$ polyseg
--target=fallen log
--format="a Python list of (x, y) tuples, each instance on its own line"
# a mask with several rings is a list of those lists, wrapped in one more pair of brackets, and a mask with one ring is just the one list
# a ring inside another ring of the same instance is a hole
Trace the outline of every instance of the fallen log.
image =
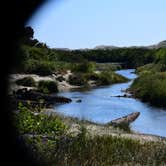
[(120, 97), (118, 98), (123, 97), (131, 98), (131, 95), (129, 94), (123, 94), (125, 95), (121, 95), (111, 96), (112, 97)]
[(137, 119), (140, 114), (140, 112), (135, 112), (130, 114), (129, 114), (120, 118), (110, 121), (112, 122), (107, 123), (107, 125), (111, 125), (115, 126), (124, 125), (122, 124), (128, 125)]

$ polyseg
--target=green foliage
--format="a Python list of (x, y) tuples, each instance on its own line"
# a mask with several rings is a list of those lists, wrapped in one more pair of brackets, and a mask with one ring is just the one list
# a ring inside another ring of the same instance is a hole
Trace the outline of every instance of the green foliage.
[(161, 48), (157, 50), (155, 54), (155, 58), (156, 56), (155, 61), (157, 63), (159, 63), (166, 64), (166, 48)]
[(166, 64), (156, 63), (158, 64), (152, 63), (145, 65), (137, 68), (137, 73), (141, 74), (142, 73), (153, 73), (166, 71)]
[(161, 48), (154, 51), (155, 58), (154, 62), (137, 68), (137, 72), (139, 73), (139, 77), (134, 81), (130, 89), (134, 95), (134, 96), (139, 98), (144, 101), (151, 103), (153, 105), (160, 106), (164, 106), (165, 108), (166, 104), (165, 102), (166, 100), (166, 57), (166, 48)]
[(20, 103), (18, 107), (19, 111), (14, 117), (14, 123), (19, 134), (44, 134), (57, 136), (62, 134), (65, 132), (66, 128), (66, 127), (59, 118), (52, 115), (49, 116), (45, 114), (41, 114), (34, 115), (28, 108), (24, 106)]
[(92, 72), (94, 73), (88, 73), (84, 74), (85, 78), (88, 80), (99, 81), (100, 77), (100, 74), (96, 73)]
[(72, 65), (72, 71), (75, 72), (92, 73), (90, 72), (93, 72), (95, 69), (95, 64), (91, 62), (84, 62), (80, 63), (77, 63)]
[[(152, 62), (166, 64), (166, 49), (164, 48), (157, 49), (135, 48), (120, 48), (111, 50), (107, 49), (77, 50), (68, 50), (52, 49), (48, 48), (45, 44), (39, 42), (35, 39), (33, 39), (33, 30), (29, 27), (25, 29), (25, 34), (23, 34), (23, 38), (26, 38), (26, 43), (24, 39), (20, 41), (21, 44), (18, 50), (17, 55), (18, 64), (17, 65), (16, 71), (23, 72), (35, 73), (43, 75), (48, 75), (52, 73), (56, 70), (63, 69), (71, 69), (76, 72), (91, 72), (95, 69), (95, 65), (90, 62), (107, 63), (109, 62), (114, 63), (119, 63), (124, 68), (134, 68), (150, 63), (154, 63)], [(111, 70), (116, 70), (115, 64), (114, 66), (110, 66)], [(105, 65), (98, 67), (100, 68), (105, 68)], [(61, 65), (57, 64), (61, 62)]]
[(75, 75), (70, 75), (68, 81), (71, 85), (82, 86), (86, 86), (87, 84), (87, 80), (84, 74), (78, 73), (73, 74)]
[(88, 73), (76, 73), (73, 75), (69, 76), (69, 78), (68, 82), (72, 85), (83, 86), (81, 85), (87, 86), (88, 82), (88, 81), (92, 80), (96, 82), (97, 85), (110, 85), (116, 83), (120, 83), (129, 81), (128, 80), (128, 79), (120, 75), (115, 73), (112, 71), (103, 71), (99, 73), (92, 73), (94, 72)]
[(24, 77), (24, 78), (16, 80), (16, 84), (19, 85), (32, 87), (36, 85), (35, 82), (35, 80), (31, 77)]
[(54, 62), (46, 61), (41, 61), (30, 59), (28, 60), (27, 61), (27, 62), (24, 68), (24, 71), (27, 73), (34, 73), (39, 75), (44, 76), (52, 74), (55, 70), (55, 64)]
[(139, 98), (143, 100), (144, 101), (150, 102), (152, 104), (159, 106), (166, 106), (166, 102), (165, 104), (166, 98), (166, 72), (160, 72), (158, 73), (146, 73), (142, 74), (136, 79), (134, 81), (130, 89), (134, 95), (134, 96)]
[(113, 71), (120, 70), (121, 69), (121, 65), (117, 63), (96, 63), (95, 66), (96, 66), (96, 70), (101, 71)]
[[(59, 59), (63, 60), (68, 59), (68, 61), (73, 62), (81, 62), (84, 60), (92, 61), (100, 63), (117, 62), (118, 62), (122, 63), (123, 67), (134, 68), (145, 64), (154, 61), (154, 50), (152, 50), (141, 48), (118, 48), (120, 49), (106, 50), (85, 50), (87, 51), (81, 50), (74, 50), (70, 51), (62, 50), (54, 50), (54, 51), (61, 56), (58, 57), (62, 57)], [(70, 57), (70, 61), (69, 59)]]
[(112, 84), (117, 83), (127, 82), (128, 80), (128, 79), (122, 76), (111, 71), (104, 71), (99, 74), (99, 78), (98, 83), (101, 85), (108, 85)]
[(57, 83), (53, 81), (46, 81), (42, 80), (38, 82), (38, 87), (37, 88), (39, 92), (46, 93), (46, 94), (49, 93), (57, 93), (58, 91)]

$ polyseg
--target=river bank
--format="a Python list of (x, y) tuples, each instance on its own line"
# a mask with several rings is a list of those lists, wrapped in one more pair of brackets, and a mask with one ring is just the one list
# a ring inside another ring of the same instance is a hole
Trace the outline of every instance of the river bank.
[[(18, 85), (14, 82), (16, 82), (16, 80), (22, 79), (26, 77), (30, 77), (34, 79), (36, 83), (37, 82), (38, 82), (42, 80), (47, 81), (53, 81), (58, 83), (58, 88), (59, 92), (66, 91), (68, 91), (72, 89), (80, 88), (82, 86), (76, 86), (69, 84), (66, 80), (70, 77), (68, 76), (72, 75), (71, 71), (69, 70), (67, 71), (65, 72), (67, 73), (57, 73), (47, 76), (42, 76), (35, 74), (24, 74), (26, 73), (22, 74), (23, 73), (17, 74), (11, 74), (9, 80), (11, 86), (10, 87), (10, 94), (13, 90), (17, 90), (23, 88), (31, 89), (35, 89), (35, 87), (27, 87)], [(60, 77), (62, 77), (65, 79), (62, 81), (58, 81), (59, 76)]]
[(133, 130), (127, 131), (117, 127), (113, 127), (112, 125), (101, 124), (93, 122), (86, 120), (81, 120), (78, 118), (69, 117), (65, 116), (62, 114), (55, 112), (55, 110), (51, 109), (46, 109), (46, 111), (45, 113), (49, 115), (58, 116), (68, 127), (68, 134), (75, 136), (79, 134), (81, 130), (81, 127), (84, 127), (87, 131), (90, 137), (103, 136), (110, 136), (122, 138), (126, 138), (134, 140), (140, 141), (140, 143), (151, 142), (161, 142), (165, 144), (166, 144), (166, 137), (157, 136), (157, 135), (148, 134), (144, 134)]
[[(35, 107), (26, 107), (22, 105), (17, 108), (19, 109), (15, 112), (17, 119), (16, 124), (20, 133), (19, 137), (32, 149), (32, 153), (35, 157), (35, 159), (43, 162), (49, 162), (45, 165), (50, 165), (58, 162), (58, 165), (64, 165), (65, 163), (76, 164), (78, 160), (82, 163), (96, 163), (99, 165), (109, 162), (111, 165), (124, 163), (134, 165), (138, 163), (144, 164), (151, 163), (165, 163), (165, 156), (166, 138), (160, 136), (149, 134), (142, 134), (142, 132), (137, 132), (131, 128), (131, 131), (127, 131), (122, 128), (112, 126), (107, 124), (94, 122), (94, 119), (89, 119), (84, 115), (92, 115), (96, 118), (97, 116), (103, 120), (110, 121), (109, 117), (115, 119), (115, 116), (120, 117), (124, 114), (112, 114), (119, 111), (112, 104), (114, 103), (118, 105), (124, 104), (124, 100), (129, 100), (129, 98), (112, 97), (108, 88), (116, 87), (113, 91), (117, 94), (126, 93), (122, 90), (129, 86), (131, 82), (127, 82), (108, 86), (97, 87), (90, 90), (80, 91), (76, 88), (75, 91), (58, 92), (57, 96), (63, 96), (72, 99), (72, 102), (65, 104), (59, 104), (50, 109), (41, 108), (36, 112)], [(61, 108), (65, 108), (70, 113), (77, 113), (78, 110), (84, 116), (79, 117), (74, 114), (70, 116), (64, 112)], [(129, 108), (127, 104), (125, 109), (119, 109), (126, 110), (133, 112), (133, 107)], [(97, 107), (101, 109), (101, 116), (99, 113)], [(107, 162), (103, 162), (103, 158), (107, 158)], [(108, 119), (104, 119), (103, 115), (109, 118)], [(108, 107), (107, 103), (111, 103), (110, 107)], [(111, 107), (115, 109), (113, 113)], [(142, 112), (140, 116), (136, 121), (142, 116)], [(92, 92), (96, 92), (94, 96)], [(159, 151), (161, 155), (157, 155)], [(131, 71), (126, 72), (131, 74)], [(76, 101), (81, 100), (81, 103)], [(91, 98), (87, 97), (89, 94)], [(109, 113), (106, 114), (105, 110)], [(130, 98), (130, 104), (132, 99)], [(92, 107), (94, 111), (92, 112)]]
[[(54, 111), (63, 115), (72, 117), (76, 117), (80, 119), (84, 119), (101, 124), (105, 124), (110, 121), (120, 117), (124, 116), (133, 112), (140, 112), (140, 115), (137, 120), (130, 125), (131, 129), (140, 133), (143, 133), (155, 135), (162, 136), (166, 137), (165, 126), (166, 115), (166, 111), (161, 108), (153, 107), (137, 99), (129, 97), (116, 97), (119, 96), (123, 96), (126, 94), (125, 90), (129, 88), (133, 80), (138, 76), (133, 73), (135, 70), (121, 70), (116, 72), (122, 74), (132, 80), (126, 83), (115, 84), (110, 86), (106, 86), (95, 88), (89, 90), (69, 92), (62, 92), (58, 94), (60, 95), (71, 98), (73, 102), (66, 105), (60, 105), (56, 106)], [(80, 100), (83, 102), (77, 103), (76, 101)]]
[[(134, 112), (141, 112), (140, 117), (136, 121), (131, 124), (131, 129), (140, 133), (154, 134), (160, 136), (166, 136), (164, 127), (161, 122), (164, 121), (164, 117), (166, 117), (165, 112), (160, 109), (150, 107), (136, 99), (131, 98), (125, 91), (131, 84), (132, 80), (136, 78), (136, 75), (134, 74), (134, 70), (119, 70), (118, 73), (128, 77), (131, 81), (124, 83), (116, 84), (109, 86), (97, 87), (99, 86), (91, 86), (91, 89), (83, 90), (85, 91), (80, 90), (81, 86), (74, 86), (70, 85), (67, 81), (58, 82), (58, 87), (62, 86), (61, 87), (61, 91), (56, 95), (61, 96), (72, 100), (72, 102), (67, 104), (59, 104), (53, 107), (53, 111), (58, 113), (66, 115), (64, 116), (76, 117), (80, 119), (84, 119), (101, 124), (105, 124), (113, 120)], [(18, 79), (28, 76), (34, 77), (35, 81), (45, 80), (56, 81), (56, 78), (60, 77), (60, 75), (54, 75), (42, 77), (37, 75), (28, 75), (23, 74), (23, 75), (18, 74), (16, 75), (12, 75), (11, 82), (13, 82)], [(66, 79), (72, 74), (69, 70), (68, 72), (63, 75)], [(118, 96), (126, 96), (124, 97), (116, 97)], [(10, 86), (14, 89), (16, 87)], [(19, 88), (21, 87), (15, 85)]]

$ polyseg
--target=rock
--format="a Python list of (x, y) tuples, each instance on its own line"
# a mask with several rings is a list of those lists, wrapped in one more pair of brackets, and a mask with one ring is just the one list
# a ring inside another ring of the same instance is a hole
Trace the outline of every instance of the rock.
[(83, 102), (81, 101), (83, 100), (79, 99), (75, 101), (78, 103)]
[(124, 97), (131, 98), (131, 95), (129, 94), (124, 93), (126, 94), (122, 95), (112, 96), (110, 97)]
[(63, 76), (59, 76), (55, 79), (58, 80), (60, 82), (65, 81), (65, 78)]
[(35, 102), (39, 102), (40, 100), (44, 100), (45, 104), (47, 105), (59, 103), (68, 103), (72, 101), (70, 98), (63, 97), (61, 96), (57, 96), (50, 94), (45, 94), (38, 92), (34, 90), (27, 90), (25, 87), (24, 89), (20, 89), (13, 93), (13, 97), (17, 100), (22, 100), (24, 101), (29, 100), (34, 102), (35, 105)]

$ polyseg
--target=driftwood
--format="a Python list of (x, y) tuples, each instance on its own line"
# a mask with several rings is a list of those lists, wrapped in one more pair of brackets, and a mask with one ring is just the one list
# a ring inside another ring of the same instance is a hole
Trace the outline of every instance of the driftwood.
[(125, 94), (123, 95), (111, 96), (112, 97), (120, 97), (118, 98), (123, 97), (131, 98), (131, 95), (129, 94)]
[(128, 125), (137, 119), (140, 114), (140, 112), (136, 112), (129, 114), (120, 118), (110, 121), (112, 122), (106, 123), (109, 125), (118, 126), (122, 124), (127, 124)]

